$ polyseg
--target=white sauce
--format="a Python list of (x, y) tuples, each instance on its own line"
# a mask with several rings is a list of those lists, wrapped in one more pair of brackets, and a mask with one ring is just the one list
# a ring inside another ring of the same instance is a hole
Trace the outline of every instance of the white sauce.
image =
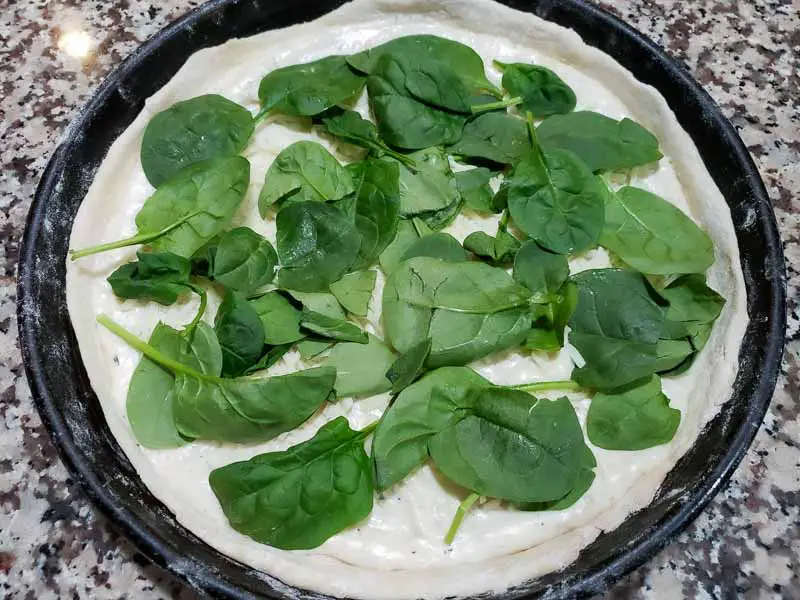
[[(130, 377), (141, 356), (94, 321), (103, 312), (145, 339), (160, 319), (178, 328), (190, 320), (197, 306), (194, 299), (172, 307), (116, 299), (104, 279), (117, 267), (134, 258), (135, 248), (123, 249), (67, 264), (68, 305), (86, 368), (112, 431), (147, 486), (194, 533), (224, 553), (292, 585), (337, 596), (386, 600), (471, 594), (504, 588), (564, 566), (603, 530), (615, 528), (628, 513), (647, 504), (668, 471), (729, 396), (747, 316), (738, 251), (727, 206), (702, 163), (695, 146), (655, 89), (642, 85), (611, 58), (583, 44), (575, 33), (487, 0), (358, 0), (314, 22), (228, 43), (196, 53), (166, 86), (151, 98), (137, 119), (112, 146), (77, 215), (70, 244), (75, 249), (134, 234), (134, 216), (152, 191), (141, 169), (138, 149), (149, 117), (177, 101), (205, 93), (219, 93), (256, 111), (258, 80), (272, 69), (336, 53), (349, 54), (402, 35), (429, 32), (466, 43), (484, 57), (491, 80), (500, 81), (490, 61), (539, 63), (554, 69), (576, 92), (580, 109), (591, 109), (615, 118), (631, 117), (658, 135), (665, 157), (657, 166), (636, 170), (633, 182), (668, 199), (698, 221), (715, 240), (716, 262), (709, 273), (709, 283), (728, 299), (706, 350), (687, 375), (663, 381), (665, 390), (684, 418), (672, 443), (641, 452), (614, 452), (593, 448), (598, 464), (594, 486), (576, 505), (562, 512), (528, 513), (508, 509), (493, 501), (474, 508), (450, 548), (441, 541), (464, 491), (444, 482), (430, 467), (424, 467), (377, 502), (371, 516), (357, 527), (343, 532), (313, 551), (287, 552), (261, 545), (231, 530), (206, 480), (211, 469), (267, 451), (282, 449), (308, 438), (326, 421), (344, 414), (357, 429), (380, 417), (389, 396), (343, 401), (329, 406), (302, 427), (271, 442), (252, 446), (201, 442), (173, 450), (152, 451), (138, 446), (125, 417), (125, 400)], [(257, 199), (266, 169), (280, 150), (295, 140), (320, 138), (305, 121), (275, 117), (260, 126), (245, 154), (252, 164), (252, 185), (234, 224), (245, 224), (274, 240), (275, 226), (258, 217)], [(569, 377), (573, 364), (568, 348), (555, 356), (526, 356), (514, 350), (473, 365), (480, 374), (501, 385)], [(494, 234), (496, 221), (462, 215), (448, 230), (460, 239), (478, 228)], [(608, 265), (605, 253), (599, 249), (572, 261), (572, 271)], [(369, 315), (372, 331), (379, 333), (380, 277)], [(274, 369), (277, 374), (304, 367), (295, 352)], [(345, 161), (358, 158), (358, 151), (321, 140)], [(580, 419), (584, 420), (589, 400), (572, 394)], [(205, 318), (212, 320), (219, 299), (214, 297)], [(363, 97), (358, 108), (367, 115)]]

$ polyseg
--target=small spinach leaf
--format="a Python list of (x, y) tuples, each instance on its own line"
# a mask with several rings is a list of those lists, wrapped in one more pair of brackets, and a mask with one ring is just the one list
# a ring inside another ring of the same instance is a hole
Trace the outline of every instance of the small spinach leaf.
[(270, 345), (279, 345), (290, 344), (304, 338), (305, 334), (300, 331), (300, 311), (293, 307), (291, 303), (275, 290), (249, 301), (259, 318), (264, 332), (264, 342)]
[(410, 167), (414, 168), (414, 161), (407, 156), (393, 150), (380, 139), (376, 125), (370, 121), (361, 117), (357, 111), (337, 109), (322, 117), (321, 123), (325, 131), (332, 135), (342, 139), (351, 144), (368, 149), (380, 156), (384, 154), (394, 158)]
[(232, 290), (228, 290), (218, 310), (215, 320), (214, 328), (222, 350), (223, 361), (222, 366), (222, 375), (227, 376), (238, 376), (258, 361), (261, 356), (265, 341), (265, 330), (260, 319), (260, 315), (250, 303), (236, 292)]
[(494, 194), (490, 185), (490, 181), (493, 176), (492, 170), (482, 167), (472, 169), (455, 173), (455, 178), (458, 190), (464, 202), (464, 207), (477, 212), (489, 214), (497, 212), (494, 206), (493, 198)]
[(566, 255), (549, 252), (541, 247), (534, 241), (527, 241), (517, 253), (514, 261), (513, 276), (515, 280), (529, 289), (533, 294), (534, 301), (541, 303), (548, 303), (557, 297), (558, 292), (569, 277), (569, 265)]
[(617, 121), (598, 113), (589, 111), (579, 111), (563, 115), (554, 115), (544, 120), (537, 129), (537, 135), (541, 144), (546, 151), (569, 150), (576, 155), (593, 171), (626, 169), (656, 161), (662, 158), (657, 138), (639, 124), (627, 118)]
[(399, 186), (400, 204), (399, 210), (402, 217), (409, 218), (415, 216), (430, 215), (459, 204), (461, 200), (455, 178), (446, 155), (443, 150), (436, 148), (431, 148), (409, 155), (414, 158), (416, 165), (415, 171), (400, 164)]
[(598, 393), (593, 398), (587, 416), (587, 435), (594, 445), (609, 450), (640, 450), (667, 443), (673, 439), (682, 418), (680, 411), (669, 406), (669, 400), (661, 389), (661, 383), (659, 377), (652, 377), (647, 383), (629, 390), (617, 393)]
[(465, 124), (460, 138), (446, 148), (450, 153), (468, 158), (475, 158), (488, 160), (500, 164), (513, 164), (530, 150), (529, 137), (524, 120), (502, 112), (487, 112), (471, 119)]
[(343, 307), (349, 312), (355, 315), (365, 317), (368, 312), (369, 305), (376, 282), (377, 273), (373, 270), (351, 272), (329, 286), (332, 293)]
[(274, 111), (294, 116), (314, 116), (355, 97), (363, 90), (365, 79), (357, 74), (348, 66), (346, 56), (329, 56), (308, 63), (292, 65), (274, 70), (268, 74), (261, 80), (258, 93), (263, 112)]
[(338, 398), (358, 396), (368, 396), (385, 392), (391, 388), (391, 383), (387, 378), (385, 373), (397, 356), (379, 339), (370, 335), (368, 344), (354, 343), (339, 343), (333, 348), (323, 364), (336, 369), (337, 376), (334, 388)]
[(315, 358), (335, 346), (336, 342), (330, 340), (314, 339), (308, 338), (310, 339), (305, 339), (298, 343), (297, 348), (302, 360), (307, 361)]
[(464, 239), (464, 248), (472, 252), (483, 259), (494, 265), (500, 265), (512, 262), (522, 243), (506, 231), (500, 230), (495, 238), (481, 231), (472, 232)]
[(365, 433), (351, 430), (345, 417), (339, 417), (320, 428), (313, 438), (283, 451), (261, 454), (247, 461), (233, 463), (211, 471), (209, 483), (232, 527), (239, 532), (261, 543), (286, 550), (311, 549), (320, 545), (332, 536), (366, 518), (372, 510), (374, 487), (371, 463), (364, 449)]
[(537, 118), (541, 118), (556, 114), (568, 113), (576, 107), (576, 96), (572, 89), (555, 73), (546, 67), (521, 63), (505, 64), (495, 60), (495, 64), (503, 71), (502, 85), (512, 96), (524, 99), (519, 110), (530, 113)]
[(238, 227), (227, 232), (220, 237), (214, 256), (212, 273), (213, 279), (230, 289), (245, 293), (251, 292), (269, 283), (274, 279), (277, 262), (277, 255), (273, 247), (267, 239), (247, 227)]
[(313, 293), (309, 292), (301, 292), (291, 291), (290, 294), (293, 298), (302, 304), (304, 309), (318, 313), (334, 319), (344, 320), (346, 316), (344, 309), (333, 294), (322, 292)]
[(170, 253), (138, 251), (137, 256), (138, 260), (121, 266), (110, 275), (107, 280), (116, 296), (127, 299), (137, 299), (154, 301), (163, 305), (170, 305), (177, 301), (178, 297), (189, 290), (189, 279), (191, 268), (191, 262), (186, 258)]
[(143, 135), (140, 156), (143, 169), (148, 180), (155, 188), (175, 177), (184, 167), (207, 160), (235, 156), (244, 149), (252, 135), (254, 128), (253, 118), (245, 108), (219, 95), (210, 94), (175, 103), (170, 108), (156, 114), (150, 119)]
[(345, 320), (332, 318), (322, 314), (307, 310), (303, 310), (301, 314), (300, 327), (305, 329), (319, 336), (339, 341), (344, 341), (364, 344), (368, 344), (368, 335), (357, 326)]
[(338, 160), (319, 143), (308, 141), (298, 141), (284, 148), (270, 166), (266, 174), (264, 184), (259, 197), (259, 208), (262, 218), (266, 216), (271, 207), (276, 203), (289, 199), (293, 202), (338, 200), (355, 191), (352, 178), (348, 170), (340, 164)]
[(361, 245), (361, 237), (351, 219), (338, 208), (319, 202), (301, 202), (290, 204), (282, 208), (277, 215), (277, 248), (282, 268), (279, 274), (280, 287), (308, 292), (322, 291), (348, 271), (356, 259)]
[(431, 340), (428, 338), (415, 346), (401, 356), (394, 362), (386, 373), (386, 377), (391, 383), (391, 390), (392, 394), (397, 394), (410, 385), (424, 372), (425, 364), (431, 350)]
[(291, 350), (293, 344), (282, 344), (284, 345), (273, 346), (260, 358), (258, 362), (250, 367), (245, 371), (245, 375), (250, 375), (269, 368), (279, 362), (287, 352)]

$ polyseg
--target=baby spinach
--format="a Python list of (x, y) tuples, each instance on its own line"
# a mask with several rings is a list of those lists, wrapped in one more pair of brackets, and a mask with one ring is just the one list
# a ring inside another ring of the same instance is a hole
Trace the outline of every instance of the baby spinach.
[(377, 122), (379, 132), (381, 137), (392, 146), (412, 150), (453, 143), (459, 139), (466, 119), (464, 116), (438, 109), (412, 97), (406, 87), (406, 80), (409, 67), (407, 61), (401, 56), (394, 54), (385, 54), (379, 60), (373, 73), (367, 81), (370, 106)]
[(425, 367), (425, 363), (431, 351), (431, 340), (428, 338), (413, 347), (394, 362), (386, 373), (386, 377), (391, 383), (391, 390), (392, 394), (397, 394), (410, 385), (424, 372)]
[(285, 550), (311, 549), (320, 545), (333, 535), (365, 519), (372, 510), (374, 491), (372, 466), (364, 448), (364, 440), (371, 428), (360, 431), (351, 430), (345, 417), (338, 417), (320, 428), (313, 438), (283, 451), (261, 454), (249, 460), (230, 464), (212, 471), (209, 477), (209, 483), (232, 527), (237, 531), (261, 543)]
[(333, 348), (323, 364), (336, 369), (337, 375), (336, 382), (334, 386), (337, 398), (360, 396), (368, 396), (389, 391), (392, 385), (385, 374), (397, 357), (380, 339), (370, 334), (368, 344), (354, 343), (339, 343)]
[(490, 181), (493, 176), (492, 171), (483, 167), (479, 167), (469, 170), (456, 172), (455, 177), (457, 188), (466, 208), (481, 213), (489, 214), (497, 212), (493, 201), (494, 193), (490, 185)]
[(76, 251), (69, 252), (72, 260), (118, 248), (141, 244), (149, 244), (153, 249), (163, 252), (170, 252), (188, 258), (228, 226), (233, 214), (244, 198), (250, 179), (250, 165), (246, 159), (237, 156), (206, 161), (188, 166), (175, 177), (162, 185), (145, 202), (135, 219), (138, 231), (136, 236)]
[(598, 393), (593, 398), (587, 416), (587, 434), (593, 445), (609, 450), (641, 450), (667, 443), (672, 440), (679, 426), (681, 418), (680, 411), (669, 406), (669, 398), (662, 392), (660, 379), (654, 376), (642, 385), (622, 392), (612, 393)]
[(422, 236), (410, 244), (404, 253), (401, 258), (401, 262), (417, 257), (422, 256), (432, 257), (449, 262), (461, 262), (466, 261), (470, 258), (467, 253), (458, 240), (451, 235), (443, 232), (436, 232)]
[(222, 352), (222, 376), (238, 376), (258, 361), (261, 356), (265, 341), (265, 330), (260, 319), (260, 315), (248, 301), (233, 290), (228, 290), (225, 295), (216, 315), (214, 327)]
[(589, 111), (579, 111), (561, 115), (554, 115), (544, 120), (537, 129), (537, 135), (542, 146), (546, 151), (569, 150), (576, 155), (593, 171), (626, 169), (656, 161), (662, 158), (657, 138), (639, 124), (627, 118), (617, 121), (598, 113)]
[(365, 78), (357, 74), (348, 66), (346, 56), (329, 56), (311, 62), (283, 67), (270, 72), (261, 80), (258, 93), (262, 108), (261, 113), (276, 112), (294, 116), (317, 116), (330, 108), (341, 104), (359, 95), (364, 88)]
[(282, 268), (279, 274), (279, 285), (285, 288), (309, 292), (324, 290), (348, 271), (355, 261), (361, 246), (361, 237), (351, 219), (338, 208), (319, 202), (298, 202), (282, 207), (277, 216), (277, 249)]
[(379, 257), (379, 261), (381, 268), (386, 275), (390, 274), (401, 263), (406, 252), (416, 241), (420, 239), (420, 236), (411, 220), (401, 219), (398, 223), (396, 235), (392, 241), (384, 250)]
[[(147, 344), (104, 315), (100, 315), (97, 321), (161, 367), (171, 372), (175, 377), (173, 392), (173, 413), (177, 429), (182, 436), (188, 438), (243, 443), (267, 441), (284, 432), (292, 430), (308, 419), (330, 397), (335, 379), (335, 370), (327, 368), (310, 369), (283, 376), (267, 378), (245, 377), (223, 379), (216, 373), (204, 372), (175, 360)], [(218, 363), (216, 357), (221, 351), (212, 333), (213, 344), (199, 344), (204, 339), (196, 335), (193, 340), (190, 352), (200, 364)]]
[(283, 149), (270, 166), (266, 174), (264, 184), (259, 197), (259, 208), (261, 216), (265, 218), (271, 207), (276, 203), (287, 200), (294, 202), (338, 200), (356, 191), (349, 171), (340, 164), (338, 160), (319, 143), (308, 141), (298, 141)]
[(354, 342), (360, 344), (368, 344), (368, 335), (354, 324), (342, 319), (333, 318), (326, 315), (307, 310), (303, 310), (300, 317), (300, 324), (301, 328), (309, 331), (319, 336), (338, 341)]
[(555, 511), (564, 510), (575, 504), (590, 488), (595, 478), (595, 473), (594, 469), (598, 464), (591, 450), (585, 445), (584, 450), (580, 451), (581, 468), (579, 469), (573, 489), (565, 496), (557, 500), (549, 502), (543, 502), (521, 503), (517, 504), (517, 508), (528, 511)]
[(589, 249), (595, 245), (603, 229), (605, 186), (574, 154), (565, 150), (543, 151), (538, 144), (534, 130), (530, 126), (530, 131), (533, 148), (517, 162), (507, 182), (508, 208), (516, 226), (547, 249), (562, 254), (568, 254)]
[(268, 369), (280, 361), (286, 353), (290, 351), (293, 345), (291, 344), (282, 344), (284, 345), (271, 346), (262, 356), (257, 363), (247, 369), (244, 374), (249, 375)]
[(454, 422), (457, 417), (457, 407), (464, 405), (467, 397), (475, 388), (490, 388), (492, 384), (467, 367), (445, 367), (427, 373), (417, 382), (403, 390), (386, 411), (378, 424), (372, 443), (372, 455), (375, 466), (377, 490), (387, 489), (404, 478), (428, 459), (428, 442), (436, 434)]
[(390, 156), (409, 167), (413, 168), (415, 164), (413, 159), (403, 154), (393, 150), (380, 139), (377, 128), (374, 123), (362, 117), (358, 112), (350, 110), (335, 109), (322, 117), (321, 124), (326, 132), (351, 144), (371, 150), (376, 154)]
[(472, 252), (482, 259), (494, 265), (500, 265), (512, 262), (521, 244), (515, 237), (503, 230), (500, 230), (495, 237), (489, 235), (481, 231), (472, 232), (464, 239), (464, 248)]
[(524, 121), (518, 118), (503, 112), (487, 112), (468, 120), (464, 127), (460, 137), (446, 148), (452, 154), (472, 159), (483, 159), (501, 164), (513, 164), (530, 149), (528, 132)]
[(574, 489), (588, 451), (576, 413), (569, 399), (538, 400), (521, 391), (498, 388), (476, 389), (469, 394), (456, 419), (434, 435), (428, 443), (430, 455), (438, 470), (449, 479), (465, 488), (484, 496), (508, 500), (515, 503), (550, 502), (563, 498)]
[(302, 360), (307, 361), (313, 359), (322, 354), (336, 345), (336, 342), (331, 340), (317, 339), (308, 338), (301, 341), (297, 344), (297, 348)]
[(605, 211), (605, 227), (599, 243), (615, 254), (626, 263), (642, 273), (654, 275), (667, 275), (689, 273), (703, 273), (714, 263), (714, 250), (712, 241), (706, 232), (701, 229), (681, 210), (659, 196), (645, 190), (628, 186), (607, 195)]
[(690, 274), (678, 278), (657, 292), (669, 303), (666, 313), (666, 318), (668, 322), (682, 325), (690, 338), (694, 348), (698, 351), (704, 347), (714, 323), (719, 316), (725, 303), (725, 299), (707, 285), (703, 275)]
[(515, 256), (513, 271), (514, 279), (526, 287), (533, 293), (533, 297), (536, 302), (543, 303), (549, 303), (558, 296), (558, 292), (569, 277), (569, 265), (566, 255), (549, 252), (531, 240), (523, 244)]
[(352, 216), (357, 230), (361, 236), (361, 245), (353, 268), (362, 269), (373, 265), (381, 254), (396, 236), (398, 226), (400, 205), (400, 169), (397, 163), (374, 159), (369, 159), (347, 167), (358, 185), (352, 208)]
[(273, 247), (268, 240), (248, 227), (238, 227), (227, 232), (221, 236), (214, 254), (212, 273), (213, 279), (230, 289), (245, 293), (259, 289), (273, 280), (277, 263), (277, 255)]
[(290, 344), (304, 338), (305, 334), (300, 331), (300, 311), (293, 306), (289, 301), (276, 291), (272, 291), (255, 299), (248, 301), (259, 317), (263, 330), (264, 342), (271, 345), (279, 345)]
[(343, 307), (349, 312), (355, 315), (365, 317), (367, 314), (373, 290), (375, 286), (377, 274), (375, 270), (368, 270), (364, 271), (358, 271), (347, 274), (329, 286), (332, 293)]
[(556, 351), (564, 346), (565, 329), (577, 305), (577, 288), (572, 282), (566, 282), (552, 300), (545, 304), (536, 304), (532, 306), (531, 315), (533, 323), (524, 344), (526, 349), (533, 350)]
[(434, 62), (448, 65), (454, 69), (464, 85), (476, 93), (485, 91), (499, 98), (503, 94), (486, 78), (482, 58), (471, 48), (458, 42), (437, 36), (424, 34), (396, 38), (378, 46), (347, 57), (348, 62), (354, 69), (367, 74), (374, 74), (378, 68), (380, 60), (384, 55), (393, 54), (405, 57), (414, 65), (422, 65)]
[(219, 95), (209, 94), (176, 103), (151, 118), (143, 135), (140, 155), (142, 167), (148, 180), (155, 188), (175, 177), (184, 167), (207, 160), (235, 156), (245, 148), (254, 131), (254, 121), (247, 109)]
[(296, 300), (301, 303), (304, 309), (315, 312), (333, 319), (345, 320), (346, 316), (344, 309), (333, 294), (325, 292), (305, 292), (289, 291), (290, 295)]
[(107, 280), (116, 296), (125, 299), (137, 299), (154, 301), (163, 305), (171, 305), (175, 303), (180, 295), (193, 287), (189, 282), (191, 264), (188, 259), (171, 253), (153, 252), (146, 252), (138, 251), (137, 256), (138, 260), (121, 266), (110, 275)]
[(400, 164), (399, 178), (400, 214), (406, 218), (423, 215), (429, 215), (445, 209), (460, 202), (460, 197), (453, 173), (446, 155), (440, 148), (431, 148), (411, 155), (415, 160), (417, 167), (413, 171)]
[(578, 289), (577, 305), (569, 323), (571, 330), (569, 337), (571, 343), (580, 353), (587, 364), (574, 370), (572, 378), (584, 387), (602, 390), (612, 390), (652, 375), (657, 367), (657, 345), (664, 329), (665, 319), (664, 312), (653, 300), (643, 277), (638, 273), (616, 269), (597, 269), (580, 272), (572, 277)]
[(503, 73), (502, 86), (513, 96), (522, 98), (520, 110), (530, 113), (537, 118), (541, 118), (556, 114), (563, 114), (568, 113), (576, 107), (576, 96), (572, 89), (555, 73), (546, 67), (521, 63), (504, 64), (498, 61), (493, 62)]

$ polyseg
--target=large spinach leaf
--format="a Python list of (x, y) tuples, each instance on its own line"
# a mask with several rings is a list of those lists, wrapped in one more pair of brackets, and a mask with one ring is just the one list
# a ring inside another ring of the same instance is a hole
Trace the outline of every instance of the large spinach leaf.
[(469, 256), (458, 240), (451, 235), (443, 232), (436, 232), (422, 236), (410, 244), (402, 256), (401, 261), (405, 261), (415, 257), (424, 256), (436, 258), (448, 262), (461, 262), (469, 260)]
[(519, 109), (530, 114), (537, 118), (541, 118), (556, 114), (563, 114), (568, 113), (574, 109), (576, 104), (576, 96), (572, 89), (555, 73), (546, 67), (521, 63), (504, 64), (498, 61), (493, 62), (503, 71), (502, 86), (513, 96), (523, 98)]
[(390, 390), (392, 383), (386, 378), (386, 373), (397, 357), (380, 339), (370, 335), (368, 344), (354, 343), (340, 343), (333, 348), (323, 364), (336, 369), (337, 376), (334, 388), (338, 398), (356, 396), (368, 396), (385, 392)]
[(148, 123), (143, 136), (140, 154), (142, 167), (149, 182), (156, 188), (176, 176), (180, 170), (190, 165), (207, 160), (237, 155), (245, 148), (254, 130), (253, 118), (245, 108), (219, 95), (210, 94), (175, 103), (169, 108), (153, 116)]
[(669, 398), (662, 392), (660, 378), (652, 377), (649, 381), (635, 388), (616, 393), (598, 393), (593, 398), (587, 416), (587, 435), (594, 445), (609, 450), (640, 450), (667, 443), (673, 439), (682, 418), (680, 411), (669, 406)]
[(645, 190), (628, 186), (607, 195), (605, 213), (605, 227), (599, 243), (610, 250), (625, 262), (640, 272), (653, 275), (668, 275), (688, 273), (703, 273), (714, 263), (714, 249), (710, 237), (679, 209), (659, 196)]
[(180, 295), (190, 289), (189, 278), (191, 270), (191, 262), (186, 258), (170, 253), (138, 251), (137, 256), (138, 260), (121, 266), (110, 275), (107, 280), (116, 296), (125, 299), (137, 299), (154, 301), (163, 305), (171, 305), (175, 303)]
[(279, 274), (280, 287), (308, 292), (322, 291), (348, 271), (355, 261), (361, 246), (361, 237), (352, 220), (338, 208), (319, 202), (298, 202), (282, 207), (277, 216), (277, 249), (282, 268)]
[(269, 283), (274, 279), (277, 262), (277, 255), (273, 247), (267, 239), (251, 229), (246, 227), (238, 227), (227, 232), (221, 236), (215, 250), (212, 271), (212, 278), (228, 288), (245, 294), (256, 290)]
[(222, 376), (238, 376), (258, 361), (262, 354), (265, 341), (265, 331), (259, 314), (255, 309), (244, 297), (232, 290), (228, 290), (223, 299), (215, 318), (214, 328), (222, 351)]
[(294, 202), (313, 201), (330, 201), (340, 199), (356, 191), (349, 171), (319, 143), (308, 141), (298, 141), (284, 148), (270, 166), (266, 174), (264, 184), (259, 197), (259, 209), (263, 218), (275, 203), (288, 199)]
[(542, 146), (549, 151), (560, 149), (572, 151), (593, 171), (625, 169), (657, 161), (662, 157), (657, 138), (639, 124), (627, 118), (617, 121), (598, 113), (589, 111), (579, 111), (563, 115), (554, 115), (545, 119), (537, 129), (537, 135)]
[(460, 138), (447, 148), (450, 153), (468, 158), (484, 159), (501, 164), (513, 164), (529, 150), (529, 137), (525, 122), (518, 118), (503, 112), (487, 112), (470, 119), (464, 126)]
[(265, 544), (286, 550), (308, 549), (317, 547), (330, 537), (366, 518), (372, 510), (374, 490), (372, 466), (363, 446), (367, 431), (352, 431), (344, 417), (339, 417), (320, 428), (313, 438), (283, 451), (261, 454), (247, 461), (234, 463), (214, 470), (209, 477), (209, 483), (232, 527), (239, 532)]
[(258, 93), (263, 112), (273, 111), (295, 116), (314, 116), (351, 99), (361, 93), (365, 83), (365, 78), (357, 74), (348, 66), (346, 56), (329, 56), (308, 63), (293, 65), (277, 69), (269, 73), (261, 80)]
[(586, 364), (573, 372), (573, 379), (584, 387), (602, 390), (612, 390), (652, 375), (657, 367), (657, 346), (665, 325), (664, 311), (653, 300), (643, 277), (638, 273), (615, 269), (596, 269), (582, 272), (572, 277), (578, 289), (577, 305), (569, 323), (571, 330), (568, 341), (580, 352)]

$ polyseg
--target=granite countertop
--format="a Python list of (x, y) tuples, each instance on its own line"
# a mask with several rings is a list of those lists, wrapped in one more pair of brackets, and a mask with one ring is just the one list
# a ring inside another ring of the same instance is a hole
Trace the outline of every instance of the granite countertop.
[[(190, 598), (194, 595), (150, 563), (97, 512), (67, 474), (31, 402), (18, 348), (15, 309), (15, 274), (21, 234), (34, 190), (57, 140), (75, 112), (107, 74), (140, 43), (199, 2), (183, 0), (0, 0), (0, 118), (0, 426), (0, 594), (7, 598), (45, 599), (54, 598)], [(789, 288), (789, 339), (774, 399), (755, 442), (726, 488), (691, 526), (662, 552), (607, 593), (607, 599), (671, 598), (800, 598), (800, 321), (797, 301), (800, 290), (800, 74), (800, 5), (797, 0), (608, 0), (604, 5), (681, 59), (721, 106), (755, 157), (775, 209), (787, 256)]]

